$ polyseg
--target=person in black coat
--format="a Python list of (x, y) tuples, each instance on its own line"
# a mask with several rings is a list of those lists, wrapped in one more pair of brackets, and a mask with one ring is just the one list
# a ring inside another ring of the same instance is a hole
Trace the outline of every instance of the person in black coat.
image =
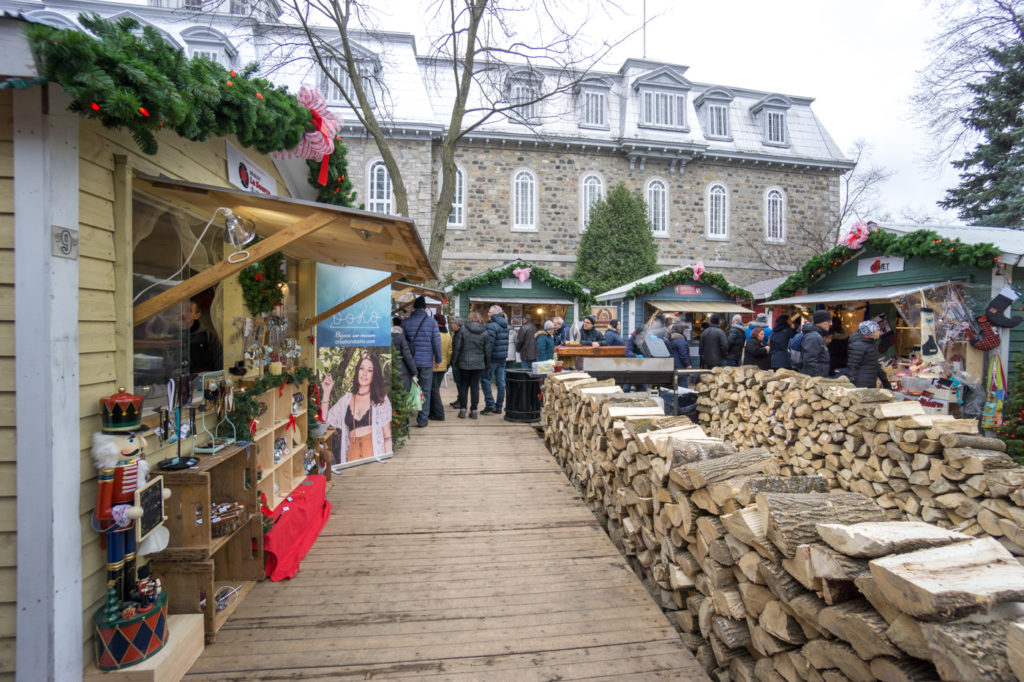
[(755, 365), (760, 369), (766, 370), (770, 369), (770, 360), (768, 347), (764, 341), (765, 328), (756, 326), (752, 329), (750, 338), (746, 341), (743, 360), (743, 365)]
[(721, 321), (717, 315), (711, 315), (707, 327), (702, 333), (700, 339), (700, 352), (703, 369), (711, 369), (724, 365), (729, 346), (726, 334), (720, 327)]
[[(392, 319), (393, 325), (391, 330), (392, 344), (392, 363), (398, 363), (401, 379), (404, 388), (408, 393), (412, 380), (417, 374), (415, 362), (412, 352), (401, 326), (401, 318), (396, 316)], [(400, 359), (394, 356), (396, 351), (400, 354)]]
[(605, 338), (603, 334), (596, 328), (596, 318), (592, 315), (586, 315), (582, 321), (582, 326), (580, 334), (580, 344), (583, 346), (592, 346), (594, 347), (606, 345)]
[(468, 321), (456, 336), (453, 344), (452, 365), (459, 368), (458, 394), (459, 398), (459, 418), (466, 418), (467, 392), (470, 405), (469, 418), (476, 419), (478, 414), (480, 380), (483, 373), (491, 366), (492, 358), (491, 338), (484, 324), (482, 315), (478, 312), (471, 312)]
[(614, 319), (609, 322), (608, 328), (605, 332), (605, 346), (625, 346), (625, 341), (621, 335), (619, 329), (620, 324), (618, 319)]
[(724, 363), (723, 364), (727, 366), (739, 366), (741, 362), (743, 349), (746, 341), (746, 329), (742, 322), (742, 317), (738, 314), (733, 316), (731, 324), (726, 336), (728, 345)]
[(811, 376), (826, 377), (830, 376), (830, 357), (825, 337), (831, 327), (831, 313), (826, 310), (818, 310), (813, 314), (812, 323), (804, 326), (801, 330), (804, 334), (801, 348), (801, 355), (802, 363), (800, 369), (801, 373)]
[(884, 388), (889, 389), (890, 385), (886, 374), (879, 363), (879, 354), (876, 343), (880, 335), (880, 329), (878, 324), (870, 319), (859, 324), (857, 331), (850, 336), (848, 350), (847, 368), (851, 381), (859, 388), (875, 388), (879, 380)]
[(668, 349), (674, 360), (674, 369), (678, 370), (683, 369), (687, 369), (691, 367), (690, 351), (685, 335), (686, 328), (683, 322), (676, 322), (671, 329), (668, 345)]
[(771, 369), (791, 368), (791, 364), (788, 346), (796, 332), (790, 323), (789, 316), (784, 314), (778, 317), (768, 342), (770, 359), (769, 363)]

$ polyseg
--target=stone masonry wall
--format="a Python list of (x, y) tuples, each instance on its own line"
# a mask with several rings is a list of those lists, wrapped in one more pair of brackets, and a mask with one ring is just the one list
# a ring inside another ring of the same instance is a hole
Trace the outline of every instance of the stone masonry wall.
[[(721, 272), (740, 285), (777, 275), (765, 261), (778, 253), (795, 266), (814, 253), (801, 247), (800, 233), (828, 224), (838, 205), (839, 181), (835, 172), (786, 170), (745, 164), (727, 164), (696, 160), (686, 165), (682, 173), (672, 172), (667, 162), (648, 160), (643, 169), (617, 154), (558, 149), (545, 142), (537, 147), (466, 144), (458, 150), (457, 161), (466, 174), (466, 228), (448, 230), (442, 271), (459, 279), (516, 258), (525, 258), (563, 276), (571, 275), (580, 236), (582, 177), (593, 172), (603, 178), (606, 192), (619, 181), (642, 192), (649, 179), (658, 178), (667, 183), (669, 200), (668, 237), (658, 238), (659, 262), (663, 267), (681, 266), (702, 260), (709, 269)], [(432, 204), (439, 190), (439, 147), (425, 141), (396, 140), (395, 151), (406, 169), (404, 176), (410, 191), (410, 212), (426, 245), (429, 241)], [(538, 229), (535, 233), (511, 231), (511, 184), (516, 170), (531, 169), (538, 178)], [(711, 182), (722, 182), (729, 191), (729, 240), (721, 241), (706, 239), (706, 191)], [(766, 191), (775, 186), (786, 192), (787, 244), (773, 245), (765, 242), (764, 205)], [(345, 139), (349, 152), (349, 172), (362, 202), (367, 197), (366, 170), (379, 153), (370, 138)]]

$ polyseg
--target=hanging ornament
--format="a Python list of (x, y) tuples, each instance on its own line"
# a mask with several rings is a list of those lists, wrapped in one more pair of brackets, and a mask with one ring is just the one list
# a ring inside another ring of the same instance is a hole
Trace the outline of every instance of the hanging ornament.
[(700, 281), (701, 277), (705, 271), (705, 267), (702, 261), (699, 261), (692, 267), (694, 279)]
[(524, 282), (530, 278), (531, 272), (531, 268), (520, 268), (518, 267), (513, 270), (512, 274), (517, 278), (519, 282)]
[(329, 109), (322, 93), (317, 88), (302, 85), (297, 96), (298, 102), (310, 110), (315, 130), (305, 133), (298, 146), (290, 150), (272, 153), (277, 158), (288, 158), (321, 159), (321, 167), (318, 181), (320, 185), (325, 186), (327, 182), (330, 156), (334, 149), (334, 138), (337, 131), (341, 129), (343, 122), (341, 116)]

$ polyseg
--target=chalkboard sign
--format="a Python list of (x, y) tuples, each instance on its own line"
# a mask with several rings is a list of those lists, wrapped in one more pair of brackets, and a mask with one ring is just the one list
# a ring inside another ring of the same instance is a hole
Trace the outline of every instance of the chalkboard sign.
[(156, 476), (135, 492), (135, 505), (142, 508), (142, 515), (136, 522), (136, 537), (137, 543), (141, 543), (144, 539), (165, 521), (163, 498), (163, 476)]

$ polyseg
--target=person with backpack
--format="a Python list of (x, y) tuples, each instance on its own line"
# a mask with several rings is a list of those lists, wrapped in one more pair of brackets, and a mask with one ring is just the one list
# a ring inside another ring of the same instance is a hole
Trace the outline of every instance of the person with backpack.
[(811, 323), (804, 326), (801, 331), (803, 336), (801, 341), (800, 356), (801, 365), (799, 369), (802, 373), (810, 376), (825, 377), (830, 376), (830, 357), (825, 337), (831, 327), (832, 314), (826, 310), (819, 310), (814, 312)]
[(879, 353), (876, 344), (880, 334), (880, 329), (878, 323), (870, 320), (859, 323), (858, 330), (851, 335), (849, 341), (847, 362), (846, 366), (849, 373), (849, 377), (857, 388), (876, 388), (877, 382), (881, 382), (883, 388), (890, 389), (890, 384), (887, 376), (879, 362)]
[(769, 350), (769, 363), (771, 369), (791, 368), (790, 354), (788, 346), (796, 332), (790, 322), (788, 315), (782, 314), (777, 319), (771, 335), (768, 340)]
[(726, 334), (720, 327), (721, 321), (718, 315), (711, 315), (709, 319), (709, 326), (701, 333), (699, 348), (703, 369), (711, 369), (724, 365), (729, 346)]
[(738, 366), (741, 364), (742, 354), (746, 339), (746, 329), (742, 323), (741, 315), (737, 314), (733, 316), (731, 325), (726, 336), (728, 345), (724, 363), (723, 364), (727, 366)]

